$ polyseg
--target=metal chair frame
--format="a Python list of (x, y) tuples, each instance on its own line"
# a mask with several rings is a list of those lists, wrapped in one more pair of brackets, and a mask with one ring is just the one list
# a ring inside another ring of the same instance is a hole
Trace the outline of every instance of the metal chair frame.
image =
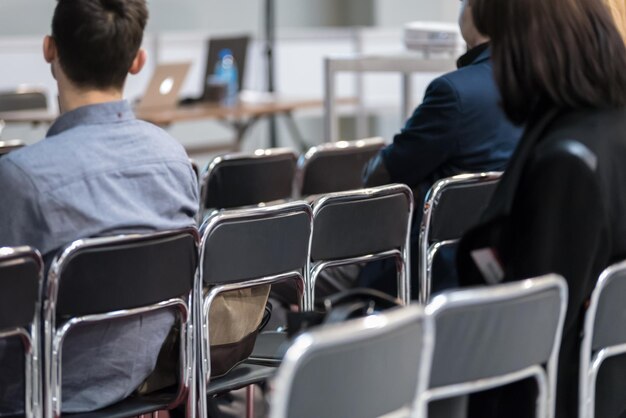
[[(243, 280), (233, 283), (214, 285), (206, 296), (203, 296), (205, 247), (212, 233), (222, 224), (235, 221), (246, 221), (286, 216), (299, 213), (307, 213), (312, 231), (313, 221), (313, 216), (310, 206), (303, 202), (293, 202), (284, 204), (256, 208), (228, 210), (216, 212), (209, 218), (203, 227), (200, 245), (200, 259), (194, 292), (198, 301), (197, 306), (197, 338), (199, 346), (200, 359), (198, 365), (199, 370), (198, 389), (200, 417), (207, 417), (206, 393), (210, 387), (211, 371), (209, 330), (210, 326), (209, 315), (212, 303), (219, 294), (226, 292), (259, 286), (275, 284), (288, 280), (299, 281), (305, 290), (305, 272), (295, 270), (272, 276)], [(299, 295), (301, 310), (305, 300), (304, 295)]]
[(419, 245), (419, 283), (420, 288), (419, 299), (421, 303), (427, 304), (430, 300), (432, 277), (432, 268), (434, 260), (437, 254), (443, 247), (455, 244), (462, 238), (454, 239), (431, 243), (430, 238), (431, 221), (436, 207), (441, 197), (450, 187), (476, 184), (493, 183), (498, 181), (503, 173), (497, 172), (485, 172), (474, 174), (463, 174), (443, 179), (436, 182), (427, 193), (423, 209), (423, 218), (420, 226)]
[(382, 137), (372, 137), (350, 141), (344, 141), (323, 143), (310, 148), (307, 152), (299, 157), (297, 164), (297, 168), (295, 182), (295, 189), (300, 196), (302, 196), (302, 190), (306, 176), (308, 167), (311, 163), (320, 158), (327, 156), (349, 154), (360, 151), (372, 150), (373, 151), (380, 149), (386, 144)]
[(277, 376), (273, 379), (274, 387), (271, 399), (270, 418), (286, 418), (293, 384), (299, 368), (305, 363), (309, 356), (317, 350), (332, 347), (358, 344), (363, 341), (378, 338), (381, 334), (399, 329), (416, 321), (423, 321), (422, 350), (414, 355), (421, 355), (420, 368), (417, 378), (417, 392), (411, 407), (416, 412), (420, 396), (427, 388), (434, 345), (434, 339), (435, 333), (432, 318), (424, 314), (424, 309), (418, 305), (412, 305), (392, 312), (379, 314), (362, 318), (351, 320), (341, 324), (335, 324), (320, 328), (300, 335), (289, 348), (278, 371)]
[(405, 185), (396, 184), (372, 188), (327, 194), (322, 196), (313, 202), (313, 214), (314, 220), (321, 211), (328, 205), (337, 203), (361, 201), (367, 199), (384, 197), (402, 193), (408, 201), (409, 211), (405, 243), (401, 249), (391, 249), (374, 254), (369, 254), (338, 260), (324, 260), (314, 261), (310, 258), (313, 242), (312, 237), (309, 249), (309, 265), (307, 269), (305, 297), (309, 298), (305, 305), (305, 309), (313, 309), (315, 298), (315, 285), (320, 273), (327, 268), (372, 261), (392, 257), (396, 259), (398, 275), (398, 298), (407, 306), (410, 302), (410, 234), (414, 205), (413, 194), (409, 187)]
[(484, 287), (457, 291), (445, 292), (436, 296), (426, 307), (426, 314), (432, 317), (436, 328), (436, 317), (447, 309), (483, 305), (489, 303), (493, 303), (509, 301), (539, 293), (551, 289), (557, 289), (561, 295), (560, 313), (554, 342), (546, 369), (539, 365), (534, 365), (508, 374), (445, 386), (427, 389), (420, 400), (418, 416), (427, 417), (428, 403), (432, 401), (465, 395), (505, 385), (528, 378), (534, 378), (538, 385), (538, 394), (537, 417), (554, 417), (558, 358), (567, 306), (567, 296), (568, 292), (565, 280), (557, 275), (552, 274), (537, 278), (509, 283), (495, 287)]
[(204, 208), (208, 192), (209, 181), (219, 167), (226, 162), (250, 160), (260, 160), (270, 158), (274, 158), (282, 156), (286, 157), (291, 156), (295, 163), (297, 159), (296, 154), (291, 150), (287, 148), (272, 148), (268, 149), (259, 149), (251, 153), (229, 153), (218, 156), (211, 161), (205, 170), (200, 175), (200, 194), (201, 210), (199, 213), (212, 208)]
[(35, 418), (43, 416), (42, 395), (43, 385), (41, 373), (42, 366), (40, 352), (40, 332), (41, 326), (40, 319), (41, 297), (43, 289), (43, 280), (44, 270), (42, 258), (38, 251), (30, 247), (2, 247), (0, 250), (0, 268), (4, 265), (12, 265), (19, 262), (24, 259), (29, 258), (33, 259), (39, 266), (38, 283), (38, 299), (35, 305), (34, 315), (29, 330), (21, 327), (0, 331), (0, 339), (18, 337), (21, 339), (25, 349), (25, 368), (24, 372), (25, 380), (25, 418)]
[(178, 313), (181, 324), (180, 331), (180, 349), (179, 368), (180, 380), (177, 394), (174, 400), (166, 408), (172, 409), (181, 404), (187, 398), (191, 418), (195, 416), (195, 390), (190, 390), (193, 386), (193, 332), (191, 314), (193, 307), (193, 288), (186, 297), (187, 301), (182, 298), (174, 298), (148, 306), (136, 308), (72, 318), (57, 329), (56, 310), (59, 284), (65, 268), (71, 259), (77, 252), (88, 249), (111, 245), (117, 245), (148, 237), (157, 239), (163, 237), (169, 236), (178, 232), (183, 233), (193, 231), (197, 243), (198, 239), (197, 232), (190, 228), (178, 231), (167, 231), (150, 234), (133, 234), (99, 238), (94, 238), (78, 240), (65, 247), (52, 263), (48, 276), (46, 291), (47, 298), (44, 303), (44, 347), (46, 364), (45, 371), (45, 383), (48, 389), (44, 395), (46, 418), (57, 418), (61, 416), (62, 389), (62, 346), (65, 338), (70, 331), (80, 324), (90, 324), (133, 316), (165, 309), (175, 309)]
[(626, 342), (617, 345), (605, 347), (594, 353), (592, 349), (595, 327), (596, 316), (602, 294), (615, 275), (620, 273), (626, 269), (626, 261), (624, 261), (610, 266), (602, 272), (592, 293), (590, 303), (585, 316), (583, 339), (581, 345), (579, 380), (579, 417), (584, 418), (594, 418), (595, 414), (595, 390), (597, 378), (600, 369), (605, 360), (617, 355), (626, 354)]

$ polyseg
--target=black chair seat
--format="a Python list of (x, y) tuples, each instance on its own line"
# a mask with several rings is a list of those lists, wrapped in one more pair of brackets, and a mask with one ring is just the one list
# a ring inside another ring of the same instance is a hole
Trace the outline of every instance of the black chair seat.
[(238, 389), (257, 383), (262, 382), (275, 375), (277, 369), (273, 367), (244, 362), (233, 369), (223, 377), (211, 380), (207, 388), (207, 396), (212, 396)]
[(285, 332), (273, 331), (267, 331), (259, 334), (256, 340), (253, 352), (247, 362), (270, 366), (278, 366), (282, 360), (289, 344), (289, 340)]
[(75, 418), (124, 418), (133, 417), (154, 412), (160, 410), (165, 410), (177, 395), (170, 390), (159, 392), (154, 394), (138, 397), (130, 397), (123, 401), (106, 408), (91, 412), (70, 414), (62, 414), (63, 416)]

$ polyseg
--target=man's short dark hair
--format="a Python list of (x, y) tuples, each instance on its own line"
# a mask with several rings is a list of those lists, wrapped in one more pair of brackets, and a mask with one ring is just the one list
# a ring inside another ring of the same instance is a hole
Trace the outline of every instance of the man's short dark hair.
[(61, 67), (70, 80), (80, 87), (104, 89), (116, 88), (121, 89), (142, 42), (143, 34), (148, 18), (146, 0), (58, 0), (52, 23), (52, 36), (55, 42)]
[(626, 106), (626, 48), (603, 2), (598, 0), (472, 0), (474, 19), (478, 30), (491, 38), (492, 54), (495, 77), (501, 92), (503, 108), (512, 121), (522, 123), (527, 121), (538, 103), (569, 109), (600, 108), (618, 108)]

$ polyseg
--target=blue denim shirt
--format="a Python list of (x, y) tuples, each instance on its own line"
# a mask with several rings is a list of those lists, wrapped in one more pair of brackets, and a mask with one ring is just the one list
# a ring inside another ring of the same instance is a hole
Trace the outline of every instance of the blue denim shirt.
[(193, 219), (198, 207), (197, 181), (183, 147), (163, 130), (155, 126), (136, 119), (128, 103), (121, 101), (82, 107), (63, 115), (53, 124), (44, 140), (0, 158), (0, 246), (32, 245), (46, 256), (53, 255), (58, 249), (76, 239), (127, 232), (145, 232), (193, 225)]
[[(44, 140), (0, 158), (0, 246), (30, 245), (40, 250), (48, 262), (59, 248), (79, 238), (134, 232), (143, 232), (192, 226), (199, 203), (197, 181), (186, 153), (179, 143), (160, 128), (136, 119), (128, 103), (121, 101), (82, 107), (63, 115), (53, 124)], [(118, 322), (79, 329), (69, 334), (64, 345), (63, 353), (62, 412), (78, 412), (98, 409), (127, 397), (153, 371), (160, 348), (174, 321), (174, 313), (162, 313), (138, 316)], [(19, 412), (23, 407), (23, 388), (7, 377), (16, 375), (9, 370), (0, 373), (0, 415)], [(0, 341), (0, 358), (7, 354), (6, 342)], [(21, 364), (15, 363), (17, 375)]]

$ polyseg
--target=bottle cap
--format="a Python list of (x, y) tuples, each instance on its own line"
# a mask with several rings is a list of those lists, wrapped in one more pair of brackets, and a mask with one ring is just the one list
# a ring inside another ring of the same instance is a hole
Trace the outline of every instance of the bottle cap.
[(232, 56), (232, 52), (230, 49), (226, 48), (221, 50), (220, 49), (219, 55), (219, 59), (222, 59), (227, 56)]

